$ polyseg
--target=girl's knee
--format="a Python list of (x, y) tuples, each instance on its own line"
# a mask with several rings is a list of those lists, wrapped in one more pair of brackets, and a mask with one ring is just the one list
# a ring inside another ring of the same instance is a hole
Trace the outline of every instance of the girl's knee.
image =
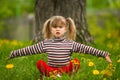
[(42, 60), (38, 60), (36, 64), (37, 64), (37, 67), (39, 67), (44, 64), (46, 63)]
[(37, 65), (43, 63), (45, 61), (41, 60), (38, 60), (37, 63)]

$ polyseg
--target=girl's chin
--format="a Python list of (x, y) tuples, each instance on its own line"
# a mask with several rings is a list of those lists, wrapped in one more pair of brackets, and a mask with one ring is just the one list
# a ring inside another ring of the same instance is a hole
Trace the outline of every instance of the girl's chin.
[(59, 37), (54, 37), (57, 38), (61, 38)]
[(56, 38), (61, 38), (63, 36), (53, 36)]

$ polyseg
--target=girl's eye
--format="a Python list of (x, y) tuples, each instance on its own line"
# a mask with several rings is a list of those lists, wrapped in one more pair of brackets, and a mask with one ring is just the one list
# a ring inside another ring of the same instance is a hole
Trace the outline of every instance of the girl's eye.
[(63, 26), (53, 26), (53, 28), (63, 28)]
[(53, 28), (57, 28), (57, 26), (53, 26)]
[(59, 26), (59, 28), (62, 28), (62, 26)]

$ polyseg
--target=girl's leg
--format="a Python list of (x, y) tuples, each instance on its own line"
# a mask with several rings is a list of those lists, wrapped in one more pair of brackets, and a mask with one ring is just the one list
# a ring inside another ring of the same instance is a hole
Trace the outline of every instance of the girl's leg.
[(62, 73), (71, 74), (73, 69), (72, 62), (70, 62), (69, 65), (62, 67), (61, 70)]
[(70, 61), (69, 65), (65, 66), (61, 68), (55, 68), (48, 66), (48, 64), (42, 60), (39, 60), (37, 63), (37, 67), (41, 74), (47, 76), (51, 76), (52, 75), (53, 76), (59, 73), (60, 71), (60, 74), (65, 73), (69, 74), (70, 76), (72, 73), (73, 72), (77, 72), (80, 66), (80, 61), (78, 59), (74, 59)]
[(37, 67), (41, 74), (47, 76), (49, 76), (49, 72), (53, 69), (49, 66), (48, 65), (48, 64), (42, 60), (39, 60), (37, 63)]
[(40, 76), (40, 80), (42, 80), (42, 76), (43, 75), (53, 78), (56, 78), (59, 71), (59, 69), (57, 68), (48, 66), (48, 64), (42, 60), (39, 60), (37, 63), (37, 67), (41, 74)]

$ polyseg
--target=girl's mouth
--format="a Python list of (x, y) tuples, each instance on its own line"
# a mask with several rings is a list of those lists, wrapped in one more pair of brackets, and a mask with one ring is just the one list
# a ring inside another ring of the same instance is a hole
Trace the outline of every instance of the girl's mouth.
[(59, 33), (61, 32), (56, 32), (57, 35), (61, 34)]

